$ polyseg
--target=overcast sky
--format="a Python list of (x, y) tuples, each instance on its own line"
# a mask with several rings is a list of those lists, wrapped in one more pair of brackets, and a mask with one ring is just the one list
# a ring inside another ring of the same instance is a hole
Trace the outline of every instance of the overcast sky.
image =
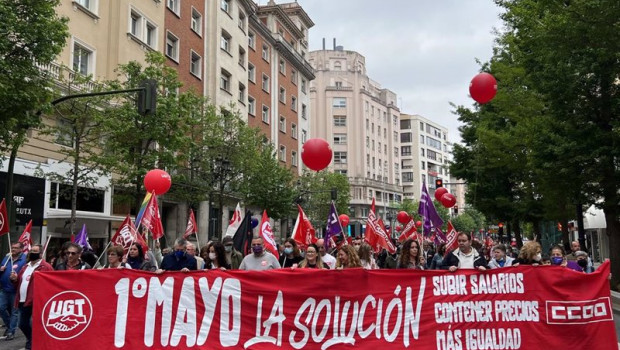
[[(501, 29), (500, 10), (491, 0), (297, 0), (316, 25), (310, 29), (310, 50), (322, 49), (322, 38), (326, 38), (326, 49), (333, 49), (333, 38), (347, 50), (357, 51), (366, 58), (367, 73), (369, 77), (398, 95), (401, 112), (409, 114), (419, 114), (449, 128), (449, 139), (454, 142), (461, 140), (457, 129), (459, 123), (449, 103), (471, 106), (472, 101), (468, 96), (469, 81), (480, 71), (476, 59), (484, 62), (490, 60), (494, 40), (493, 29)], [(284, 3), (292, 0), (276, 0), (277, 3)], [(265, 5), (268, 0), (261, 0), (260, 4)]]

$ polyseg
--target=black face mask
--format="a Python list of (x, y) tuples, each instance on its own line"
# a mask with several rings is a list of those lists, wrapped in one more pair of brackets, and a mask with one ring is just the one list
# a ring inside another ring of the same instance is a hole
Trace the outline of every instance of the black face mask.
[(35, 261), (40, 259), (40, 253), (36, 253), (30, 252), (29, 255), (29, 261)]
[(588, 263), (587, 260), (583, 259), (581, 260), (577, 260), (578, 265), (583, 268), (586, 268)]

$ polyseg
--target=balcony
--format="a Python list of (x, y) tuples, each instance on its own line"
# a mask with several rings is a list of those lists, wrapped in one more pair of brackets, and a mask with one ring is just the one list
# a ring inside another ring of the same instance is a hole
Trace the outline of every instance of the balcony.
[[(40, 70), (46, 72), (54, 79), (57, 86), (62, 87), (66, 87), (67, 85), (75, 80), (78, 74), (66, 66), (60, 64), (55, 62), (45, 65), (37, 64)], [(71, 85), (72, 89), (77, 91), (88, 92), (94, 91), (100, 85), (97, 83), (92, 81), (88, 81), (83, 83)]]

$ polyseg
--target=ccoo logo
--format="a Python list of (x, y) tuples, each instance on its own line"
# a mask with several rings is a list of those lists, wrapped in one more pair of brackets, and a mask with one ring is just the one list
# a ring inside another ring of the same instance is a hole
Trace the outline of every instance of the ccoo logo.
[(75, 291), (65, 291), (57, 294), (50, 299), (45, 305), (41, 316), (43, 327), (50, 337), (59, 340), (67, 340), (76, 337), (86, 330), (92, 318), (92, 305), (89, 299), (82, 293)]

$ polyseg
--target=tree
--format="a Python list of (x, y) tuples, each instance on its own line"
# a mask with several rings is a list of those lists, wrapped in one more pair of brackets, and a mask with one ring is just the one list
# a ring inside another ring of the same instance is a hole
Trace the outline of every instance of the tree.
[(339, 214), (349, 214), (350, 189), (347, 177), (342, 174), (325, 171), (311, 172), (307, 170), (299, 179), (297, 183), (297, 195), (298, 201), (311, 221), (317, 224), (321, 227), (325, 225), (329, 214), (332, 189), (336, 189), (337, 199), (335, 202), (336, 208)]
[(553, 138), (554, 155), (560, 156), (548, 166), (564, 168), (562, 163), (567, 161), (574, 163), (573, 174), (585, 178), (590, 186), (580, 187), (581, 198), (588, 199), (588, 204), (597, 203), (605, 212), (607, 230), (610, 240), (610, 255), (612, 266), (612, 288), (620, 289), (620, 169), (617, 165), (617, 160), (620, 155), (620, 135), (617, 131), (620, 113), (620, 87), (617, 80), (620, 75), (620, 61), (617, 56), (620, 51), (620, 33), (617, 29), (620, 16), (620, 3), (615, 0), (603, 0), (599, 1), (577, 0), (557, 2), (542, 2), (531, 0), (496, 0), (505, 9), (502, 18), (514, 43), (512, 53), (523, 67), (533, 89), (545, 98), (549, 119), (564, 127), (552, 130), (547, 135)]
[[(0, 1), (0, 58), (0, 118), (0, 153), (3, 155), (10, 152), (5, 195), (7, 199), (7, 211), (13, 213), (12, 189), (14, 165), (18, 150), (25, 140), (26, 130), (39, 125), (41, 112), (47, 110), (53, 95), (51, 87), (52, 77), (40, 68), (49, 65), (61, 51), (68, 37), (67, 19), (58, 17), (55, 10), (59, 0), (40, 1), (31, 0)], [(14, 215), (9, 215), (12, 224)]]

